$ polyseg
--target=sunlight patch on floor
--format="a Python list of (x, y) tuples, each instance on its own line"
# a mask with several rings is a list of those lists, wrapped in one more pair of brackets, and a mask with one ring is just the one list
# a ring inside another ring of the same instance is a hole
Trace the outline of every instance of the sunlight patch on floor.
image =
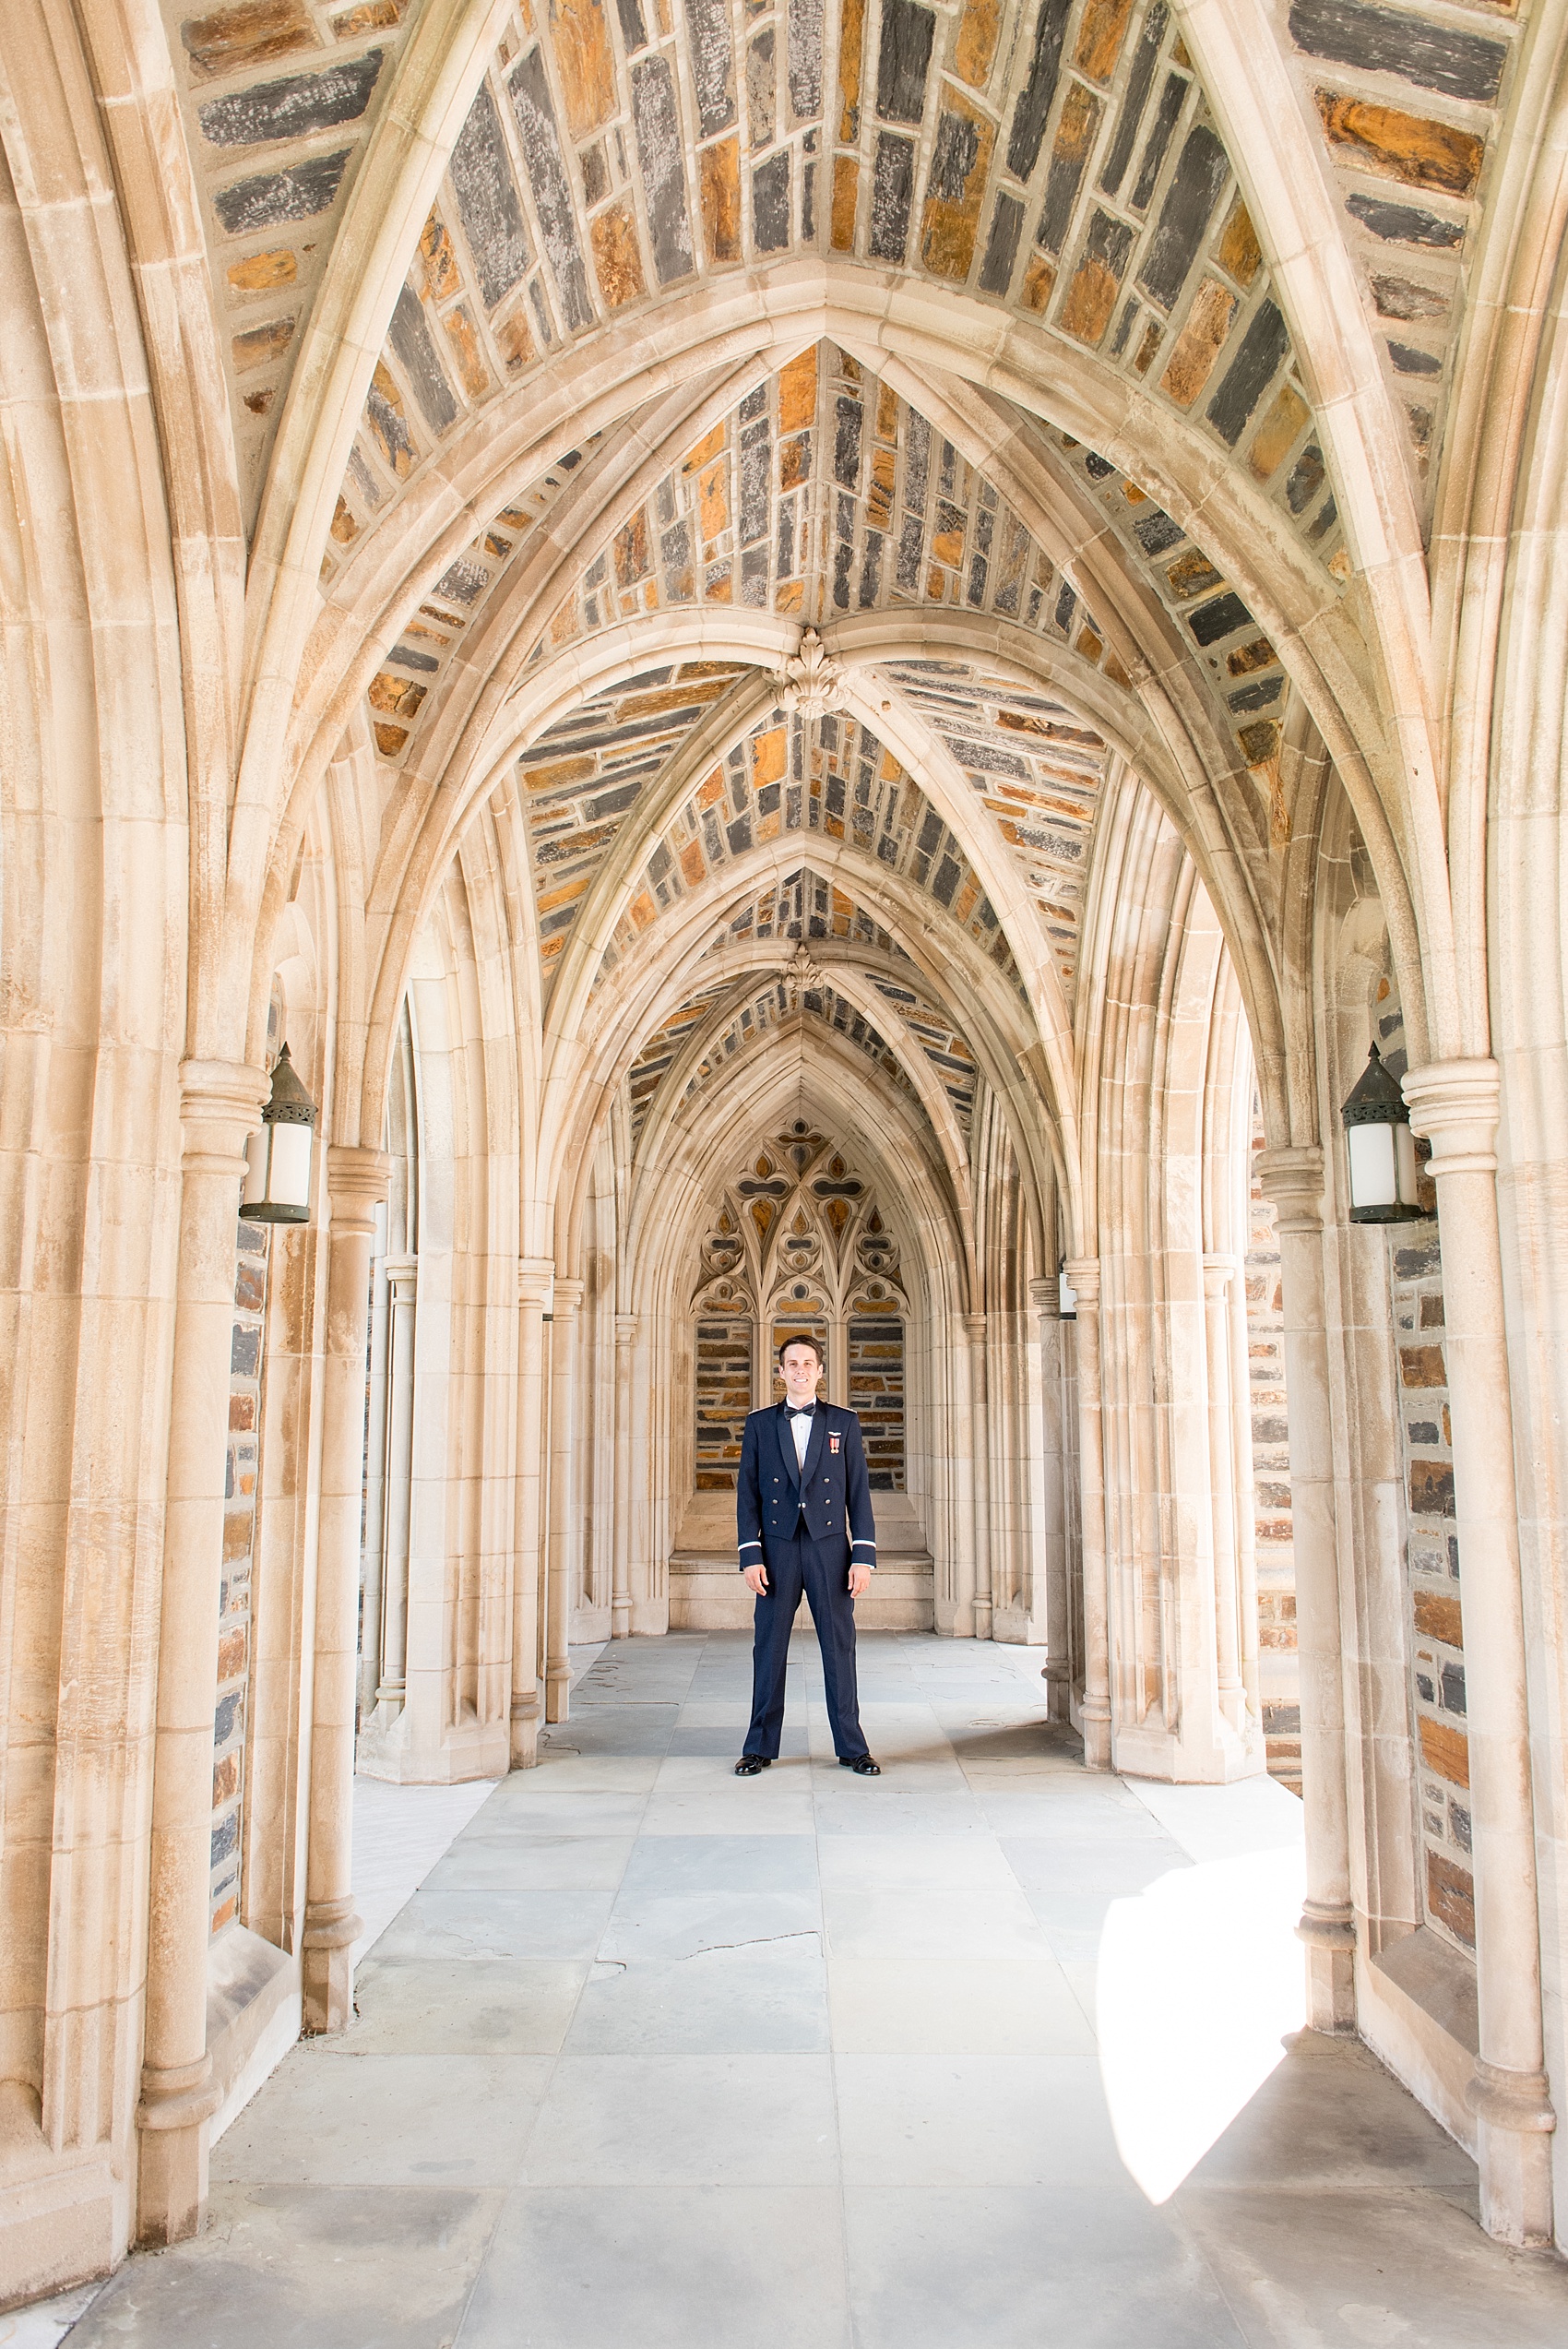
[[(1160, 2204), (1171, 2195), (1283, 2059), (1285, 2039), (1306, 2021), (1303, 1949), (1294, 1935), (1305, 1888), (1300, 1804), (1266, 1782), (1232, 1788), (1156, 1788), (1128, 1782), (1161, 1823), (1193, 1854), (1194, 1865), (1165, 1873), (1137, 1895), (1113, 1901), (1105, 1916), (1097, 1971), (1096, 2005), (1102, 2079), (1119, 2152), (1150, 2202)], [(1261, 1846), (1234, 1851), (1236, 1842)]]

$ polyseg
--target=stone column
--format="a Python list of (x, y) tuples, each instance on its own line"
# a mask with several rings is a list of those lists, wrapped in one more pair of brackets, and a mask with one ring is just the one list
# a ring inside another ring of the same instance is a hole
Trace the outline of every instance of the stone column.
[(1247, 1707), (1242, 1674), (1237, 1531), (1237, 1488), (1232, 1436), (1232, 1378), (1229, 1293), (1238, 1267), (1230, 1256), (1206, 1255), (1204, 1259), (1205, 1326), (1218, 1705), (1223, 1718), (1238, 1732), (1244, 1730)]
[(550, 1483), (547, 1652), (545, 1685), (545, 1720), (550, 1724), (568, 1719), (571, 1679), (569, 1645), (572, 1596), (573, 1532), (578, 1518), (572, 1506), (576, 1357), (576, 1314), (586, 1288), (583, 1280), (556, 1276), (553, 1284), (553, 1320), (552, 1326), (552, 1470)]
[(406, 1699), (409, 1571), (412, 1485), (418, 1262), (414, 1257), (387, 1259), (389, 1335), (388, 1340), (387, 1462), (384, 1508), (385, 1537), (379, 1677), (375, 1700), (399, 1710)]
[(1430, 1137), (1443, 1242), (1443, 1278), (1465, 1656), (1474, 1866), (1479, 2053), (1466, 2101), (1477, 2116), (1482, 2220), (1489, 2232), (1511, 2245), (1546, 2244), (1553, 2234), (1549, 2136), (1555, 2125), (1544, 2069), (1535, 1834), (1512, 1413), (1495, 1176), (1500, 1075), (1493, 1060), (1440, 1062), (1410, 1072), (1404, 1085), (1414, 1129)]
[(634, 1349), (638, 1325), (636, 1315), (619, 1313), (615, 1316), (614, 1464), (613, 1585), (612, 1605), (612, 1638), (628, 1638), (631, 1625), (630, 1566), (631, 1562), (632, 1420)]
[(1331, 1410), (1324, 1276), (1324, 1153), (1319, 1146), (1266, 1151), (1255, 1163), (1263, 1191), (1276, 1204), (1280, 1245), (1297, 1603), (1307, 1892), (1298, 1932), (1307, 1950), (1309, 2025), (1321, 2033), (1351, 2032), (1355, 2027), (1355, 1935), (1350, 1883), (1346, 1747)]
[(551, 1307), (554, 1265), (549, 1258), (524, 1258), (518, 1263), (518, 1306), (517, 1544), (514, 1567), (511, 1708), (511, 1767), (526, 1768), (535, 1763), (541, 1710), (539, 1681), (539, 1634), (541, 1594), (544, 1361), (544, 1316)]
[(974, 1558), (973, 1636), (980, 1640), (991, 1639), (993, 1615), (988, 1381), (987, 1314), (980, 1312), (964, 1316), (968, 1347), (969, 1420), (971, 1460), (971, 1494)]
[(1241, 1631), (1241, 1672), (1248, 1705), (1262, 1729), (1263, 1717), (1258, 1629), (1255, 1534), (1256, 1505), (1252, 1432), (1252, 1377), (1244, 1258), (1240, 1277), (1231, 1282), (1229, 1300), (1230, 1358), (1241, 1370), (1230, 1378), (1231, 1454), (1235, 1478), (1238, 1601)]
[(1041, 1477), (1041, 1524), (1035, 1575), (1044, 1574), (1044, 1590), (1031, 1589), (1027, 1610), (1033, 1621), (1044, 1617), (1047, 1660), (1042, 1675), (1047, 1682), (1051, 1718), (1067, 1720), (1071, 1695), (1069, 1568), (1068, 1564), (1063, 1417), (1063, 1332), (1058, 1279), (1052, 1277), (1031, 1280), (1029, 1293), (1038, 1330), (1042, 1428)]
[(352, 1898), (352, 1800), (355, 1757), (355, 1703), (365, 1413), (368, 1284), (377, 1203), (386, 1197), (391, 1163), (386, 1152), (336, 1145), (327, 1151), (327, 1181), (330, 1202), (315, 1605), (307, 1898), (302, 1949), (303, 2029), (311, 2034), (341, 2031), (352, 2018), (352, 1944), (362, 1928)]
[(220, 2100), (206, 2047), (213, 1758), (237, 1215), (245, 1139), (257, 1126), (268, 1086), (265, 1071), (241, 1064), (187, 1061), (181, 1067), (182, 1182), (160, 1607), (148, 1894), (149, 1909), (143, 2067), (138, 2109), (137, 2236), (144, 2244), (169, 2244), (195, 2235), (203, 2221), (208, 2190), (208, 2124)]
[(1079, 1425), (1080, 1513), (1084, 1604), (1085, 1689), (1080, 1710), (1087, 1767), (1108, 1770), (1111, 1765), (1111, 1701), (1102, 1437), (1099, 1258), (1070, 1258), (1065, 1268), (1069, 1283), (1078, 1295), (1075, 1326)]

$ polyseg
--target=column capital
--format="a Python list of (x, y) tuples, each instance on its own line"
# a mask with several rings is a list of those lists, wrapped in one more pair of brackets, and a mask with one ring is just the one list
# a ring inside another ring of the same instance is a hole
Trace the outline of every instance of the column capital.
[(1206, 1298), (1217, 1300), (1224, 1296), (1240, 1268), (1240, 1259), (1233, 1254), (1214, 1253), (1205, 1255), (1203, 1261), (1203, 1275)]
[(971, 1343), (984, 1342), (988, 1330), (989, 1318), (985, 1311), (965, 1313), (962, 1318), (965, 1330)]
[(636, 1337), (639, 1326), (639, 1317), (634, 1313), (617, 1313), (615, 1317), (615, 1339), (618, 1346), (629, 1347)]
[(518, 1258), (518, 1306), (535, 1308), (545, 1314), (552, 1310), (554, 1283), (554, 1265), (552, 1257), (524, 1257)]
[(1322, 1145), (1313, 1144), (1264, 1151), (1253, 1161), (1254, 1173), (1264, 1196), (1276, 1206), (1280, 1232), (1317, 1233), (1322, 1229), (1325, 1159)]
[(392, 1163), (387, 1152), (354, 1145), (332, 1144), (327, 1150), (327, 1183), (332, 1231), (340, 1235), (368, 1237), (374, 1234), (375, 1206), (387, 1198)]
[(1064, 1268), (1069, 1285), (1075, 1293), (1080, 1306), (1097, 1307), (1099, 1300), (1100, 1274), (1100, 1260), (1098, 1256), (1078, 1258), (1067, 1258)]
[(187, 1059), (179, 1067), (184, 1164), (188, 1168), (219, 1173), (244, 1173), (245, 1141), (261, 1125), (261, 1111), (268, 1096), (270, 1080), (266, 1070), (245, 1063)]
[(1057, 1276), (1030, 1279), (1028, 1285), (1029, 1301), (1033, 1310), (1046, 1318), (1060, 1318), (1060, 1283)]
[(1408, 1072), (1402, 1084), (1413, 1130), (1431, 1142), (1431, 1172), (1435, 1179), (1451, 1173), (1494, 1172), (1496, 1131), (1500, 1114), (1500, 1071), (1494, 1059), (1479, 1057), (1431, 1063)]
[(418, 1272), (418, 1257), (413, 1255), (398, 1256), (384, 1258), (384, 1270), (390, 1287), (398, 1302), (411, 1302), (417, 1294)]
[(557, 1322), (575, 1315), (582, 1302), (586, 1292), (586, 1282), (584, 1279), (556, 1275), (553, 1285), (553, 1312)]

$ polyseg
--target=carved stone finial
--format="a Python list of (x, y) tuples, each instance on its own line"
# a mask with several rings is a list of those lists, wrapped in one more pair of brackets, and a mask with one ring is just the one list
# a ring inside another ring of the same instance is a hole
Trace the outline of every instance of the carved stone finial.
[(805, 719), (841, 709), (845, 705), (844, 675), (837, 660), (826, 650), (816, 630), (811, 626), (802, 630), (796, 652), (785, 661), (780, 673), (781, 697), (786, 707)]
[(782, 974), (790, 1008), (798, 1008), (803, 992), (820, 987), (823, 979), (820, 969), (803, 943), (797, 944), (794, 955)]

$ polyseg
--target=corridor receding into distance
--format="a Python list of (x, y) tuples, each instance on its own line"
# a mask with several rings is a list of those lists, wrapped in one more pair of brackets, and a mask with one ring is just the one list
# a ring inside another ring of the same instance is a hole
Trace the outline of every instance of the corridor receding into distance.
[(1084, 1771), (1076, 1738), (1048, 1724), (1030, 1651), (885, 1632), (861, 1641), (862, 1718), (885, 1775), (868, 1783), (835, 1767), (815, 1647), (802, 1616), (793, 1643), (781, 1761), (759, 1781), (731, 1775), (751, 1699), (749, 1641), (719, 1632), (582, 1652), (570, 1728), (550, 1735), (537, 1769), (501, 1783), (362, 1961), (350, 2029), (294, 2051), (215, 2149), (212, 2226), (197, 2242), (129, 2265), (69, 2333), (70, 2349), (311, 2349), (323, 2341), (466, 2349), (1037, 2349), (1042, 2343), (1205, 2349), (1383, 2343), (1556, 2349), (1568, 2324), (1568, 2275), (1490, 2245), (1477, 2229), (1474, 2165), (1364, 2048), (1301, 2033), (1300, 1804), (1265, 1780), (1230, 1788), (1166, 1788)]
[(0, 2349), (1535, 2349), (1568, 2328), (1568, 0), (0, 0)]

